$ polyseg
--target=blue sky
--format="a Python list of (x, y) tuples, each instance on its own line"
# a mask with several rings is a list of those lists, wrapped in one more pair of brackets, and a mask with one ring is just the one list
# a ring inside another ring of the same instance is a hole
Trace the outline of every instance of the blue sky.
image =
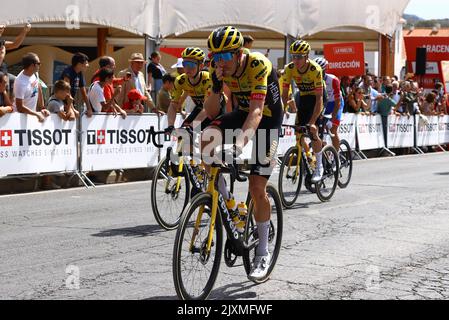
[(413, 14), (425, 19), (440, 19), (449, 18), (449, 5), (447, 0), (411, 0), (405, 12), (407, 14)]

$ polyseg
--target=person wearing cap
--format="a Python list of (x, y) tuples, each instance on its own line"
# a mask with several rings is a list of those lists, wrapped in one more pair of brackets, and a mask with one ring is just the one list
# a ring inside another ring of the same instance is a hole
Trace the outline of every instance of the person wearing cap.
[(183, 64), (183, 58), (178, 58), (177, 63), (171, 66), (172, 69), (176, 69), (176, 71), (172, 74), (174, 78), (176, 78), (181, 75), (185, 73), (185, 70)]
[(144, 107), (142, 103), (143, 102), (147, 101), (147, 97), (146, 97), (140, 93), (137, 89), (132, 89), (132, 90), (128, 92), (127, 96), (128, 98), (128, 102), (127, 102), (123, 105), (123, 109), (129, 114), (143, 114), (144, 110)]
[[(144, 75), (142, 71), (144, 69), (145, 61), (144, 56), (140, 53), (133, 53), (129, 60), (130, 66), (126, 69), (121, 71), (118, 76), (120, 78), (127, 78), (128, 80), (124, 81), (120, 94), (116, 97), (116, 101), (119, 106), (123, 106), (129, 101), (128, 94), (131, 90), (136, 89), (140, 92), (141, 95), (146, 97), (148, 99), (145, 101), (144, 110), (145, 112), (149, 112), (153, 111), (155, 107), (152, 99), (147, 89)], [(131, 74), (131, 77), (125, 75), (128, 73)]]

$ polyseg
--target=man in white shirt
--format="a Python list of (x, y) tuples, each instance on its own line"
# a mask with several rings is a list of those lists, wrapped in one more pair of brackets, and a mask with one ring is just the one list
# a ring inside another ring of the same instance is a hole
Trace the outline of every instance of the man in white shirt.
[(114, 77), (114, 73), (112, 69), (104, 68), (99, 71), (99, 81), (95, 82), (92, 84), (88, 94), (88, 98), (92, 107), (94, 113), (106, 112), (110, 112), (114, 114), (114, 115), (119, 114), (125, 119), (127, 115), (127, 113), (115, 103), (114, 98), (107, 102), (104, 93), (104, 88), (107, 84), (112, 85)]
[(156, 109), (152, 98), (147, 89), (144, 75), (141, 70), (143, 70), (145, 63), (145, 59), (141, 53), (133, 53), (129, 60), (130, 64), (129, 68), (121, 71), (118, 76), (120, 78), (125, 78), (127, 73), (131, 74), (131, 78), (123, 83), (122, 89), (120, 93), (116, 98), (117, 104), (122, 108), (129, 100), (127, 95), (131, 90), (136, 89), (143, 95), (148, 99), (145, 102), (145, 112), (151, 112)]
[(29, 53), (23, 56), (22, 62), (24, 69), (18, 76), (14, 85), (14, 94), (15, 98), (14, 107), (16, 111), (38, 117), (39, 122), (44, 122), (45, 118), (49, 116), (50, 112), (44, 108), (44, 100), (42, 95), (42, 91), (37, 74), (41, 64), (39, 57), (33, 53)]

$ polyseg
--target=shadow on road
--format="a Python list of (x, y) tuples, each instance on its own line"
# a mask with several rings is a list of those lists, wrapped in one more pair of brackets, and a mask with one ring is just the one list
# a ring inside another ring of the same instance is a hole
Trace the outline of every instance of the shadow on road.
[(443, 172), (439, 173), (435, 173), (435, 175), (445, 176), (449, 176), (449, 172)]
[(209, 298), (211, 300), (228, 300), (249, 299), (253, 299), (257, 297), (256, 293), (252, 291), (247, 291), (258, 285), (248, 281), (243, 282), (231, 284), (213, 290)]
[(155, 296), (157, 297), (146, 298), (148, 299), (143, 299), (143, 301), (170, 301), (177, 300), (179, 299), (175, 296)]
[[(240, 283), (230, 284), (214, 290), (212, 292), (208, 299), (209, 300), (228, 300), (249, 299), (253, 299), (257, 297), (257, 294), (254, 292), (248, 292), (249, 289), (256, 286), (256, 284), (251, 283), (247, 281)], [(143, 300), (161, 301), (168, 300), (178, 300), (177, 296), (157, 296), (149, 298)]]
[(145, 237), (161, 233), (166, 231), (158, 225), (144, 225), (146, 226), (128, 227), (129, 228), (116, 229), (104, 230), (98, 233), (91, 235), (97, 237), (114, 237), (118, 236), (129, 237)]
[(322, 204), (322, 202), (318, 201), (314, 202), (300, 203), (296, 203), (292, 208), (288, 209), (285, 209), (284, 207), (284, 211), (288, 211), (298, 209), (306, 209), (311, 207), (309, 206), (314, 206)]

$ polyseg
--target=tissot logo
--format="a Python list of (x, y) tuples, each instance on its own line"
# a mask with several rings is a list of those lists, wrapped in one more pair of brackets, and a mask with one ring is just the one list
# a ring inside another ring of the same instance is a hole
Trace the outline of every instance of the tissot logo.
[(97, 144), (102, 145), (104, 145), (106, 141), (106, 134), (105, 130), (98, 130), (97, 133)]
[(143, 130), (87, 130), (87, 145), (110, 145), (137, 144), (135, 143), (144, 144), (152, 144), (152, 137), (150, 129)]
[(0, 130), (0, 146), (3, 147), (11, 147), (12, 145), (12, 130)]
[(13, 145), (24, 146), (39, 146), (44, 145), (48, 146), (53, 145), (68, 145), (69, 141), (69, 134), (71, 134), (72, 130), (58, 130), (0, 130), (0, 147), (12, 147)]

